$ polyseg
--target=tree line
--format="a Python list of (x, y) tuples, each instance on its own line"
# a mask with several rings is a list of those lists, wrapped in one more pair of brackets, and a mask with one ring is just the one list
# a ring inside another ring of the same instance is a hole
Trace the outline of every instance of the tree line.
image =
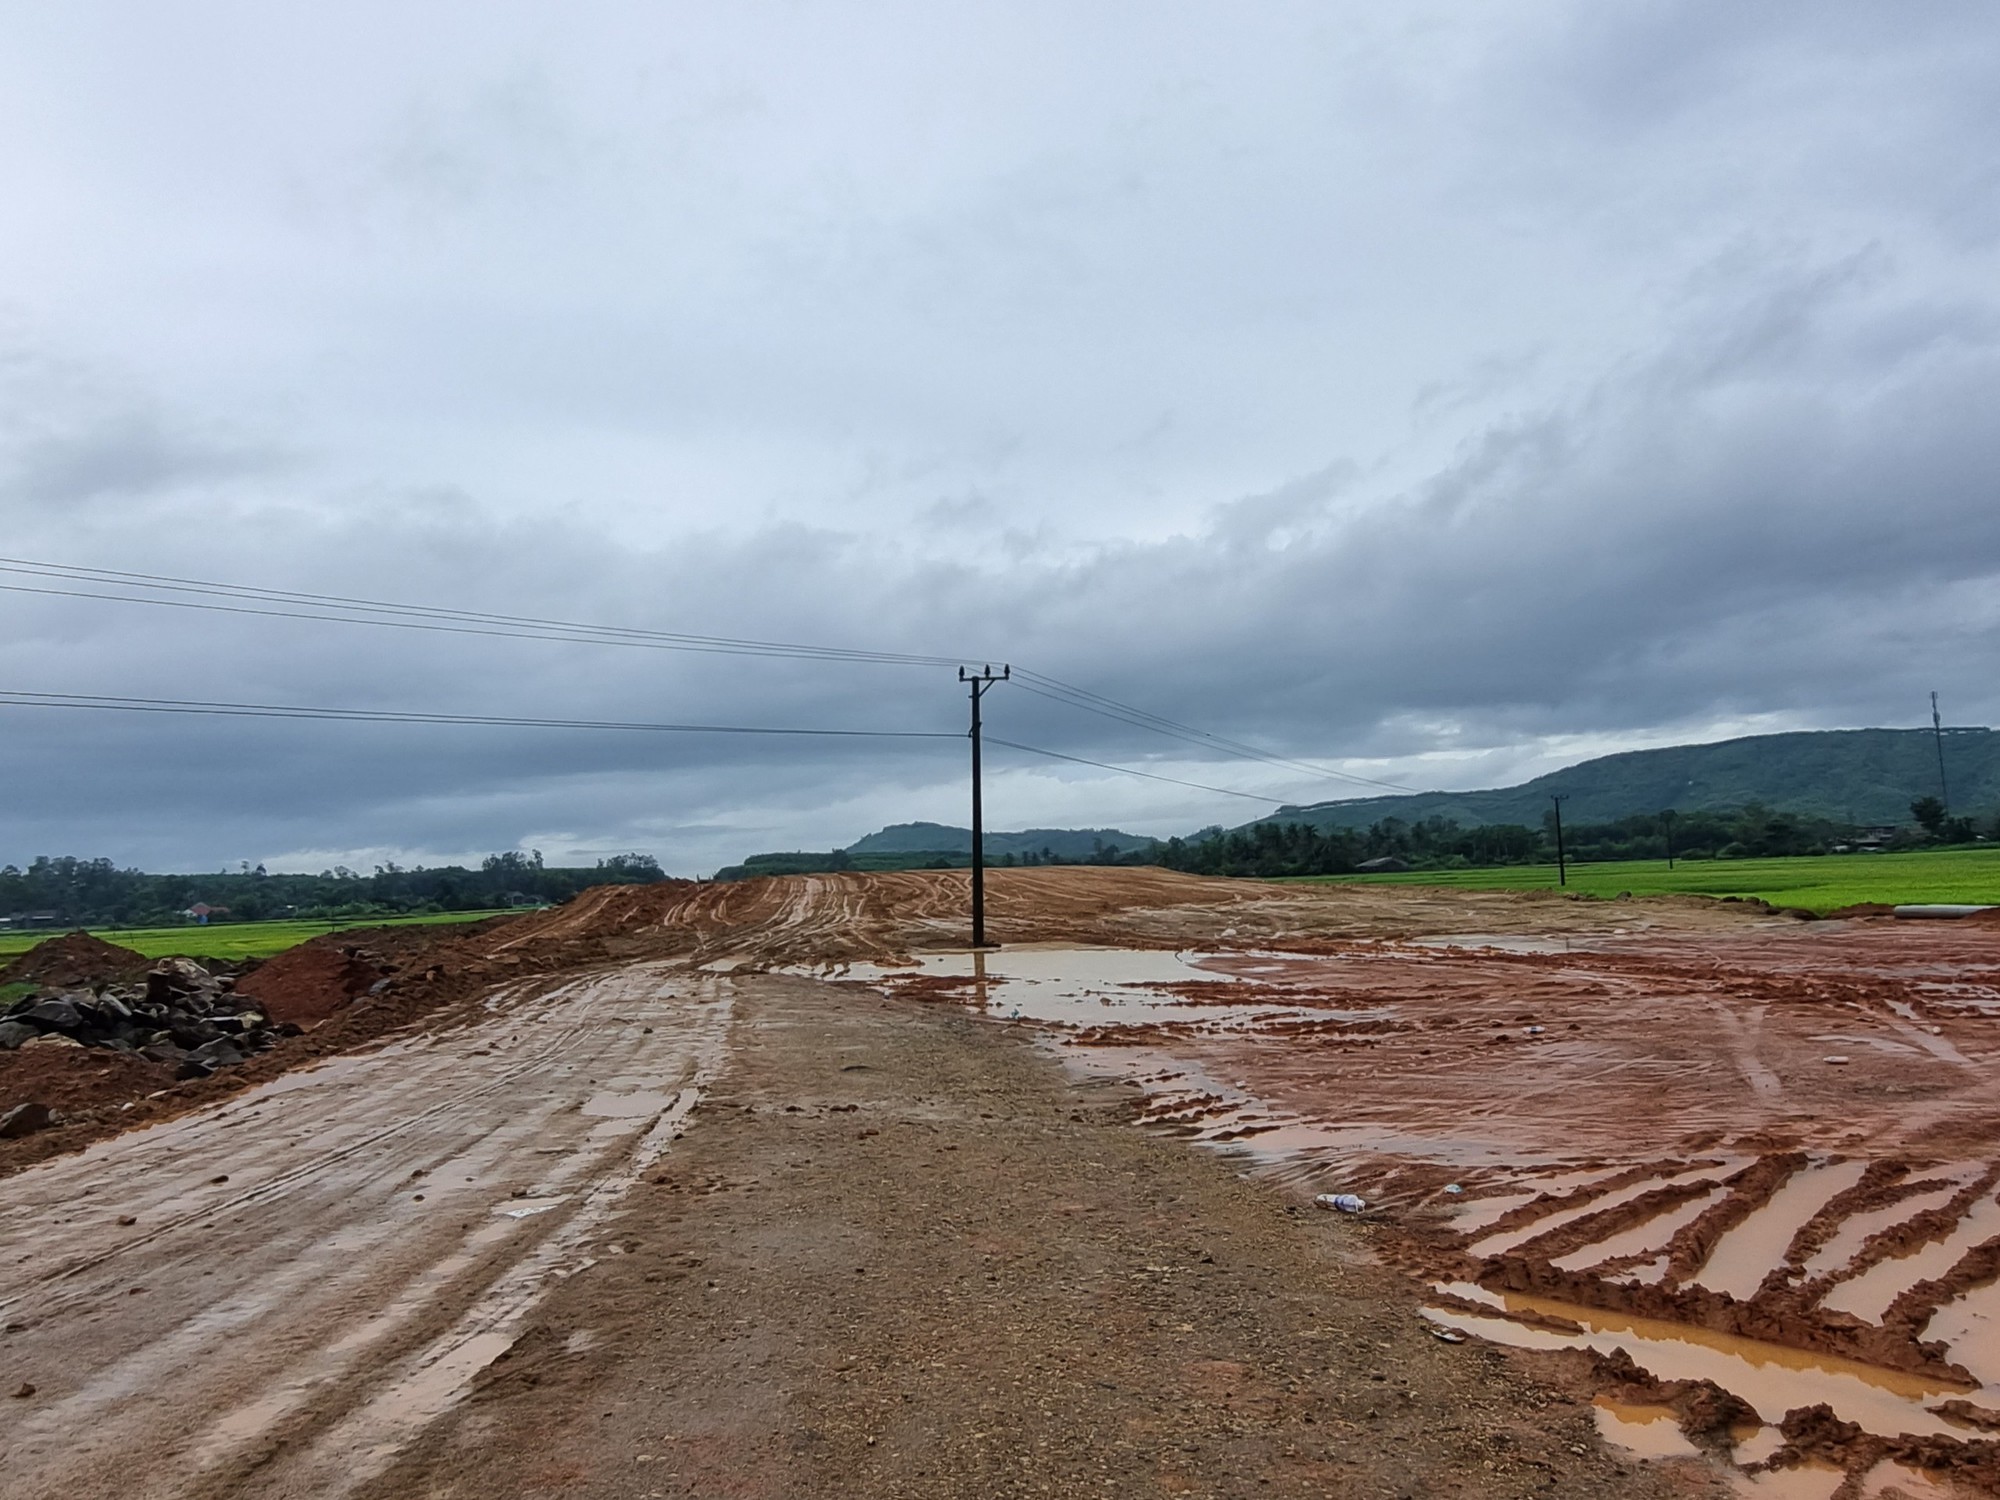
[[(1304, 823), (1265, 822), (1234, 830), (1210, 827), (1189, 838), (1170, 838), (1153, 853), (1157, 864), (1189, 873), (1230, 876), (1334, 875), (1352, 873), (1369, 860), (1396, 859), (1415, 869), (1451, 869), (1553, 862), (1557, 855), (1553, 809), (1536, 828), (1513, 824), (1466, 828), (1451, 818), (1433, 817), (1413, 822), (1388, 817), (1364, 829), (1320, 829)], [(1563, 845), (1569, 859), (1585, 862), (1675, 858), (1716, 859), (1824, 854), (1862, 847), (1910, 848), (1971, 841), (1980, 835), (1975, 819), (1947, 817), (1926, 798), (1912, 805), (1920, 828), (1901, 830), (1879, 845), (1870, 842), (1865, 830), (1838, 821), (1773, 810), (1755, 803), (1729, 810), (1641, 814), (1606, 822), (1564, 825)], [(2000, 839), (2000, 819), (1989, 833)]]
[(23, 869), (10, 865), (0, 868), (0, 916), (45, 919), (62, 926), (165, 926), (189, 920), (184, 914), (199, 905), (220, 909), (211, 922), (295, 918), (310, 919), (486, 910), (509, 905), (564, 901), (592, 885), (642, 883), (663, 879), (661, 867), (650, 854), (618, 855), (588, 867), (546, 867), (539, 851), (511, 851), (486, 857), (476, 870), (460, 866), (403, 868), (392, 861), (365, 875), (341, 866), (316, 874), (270, 874), (261, 865), (208, 874), (151, 874), (117, 867), (111, 860), (42, 856)]

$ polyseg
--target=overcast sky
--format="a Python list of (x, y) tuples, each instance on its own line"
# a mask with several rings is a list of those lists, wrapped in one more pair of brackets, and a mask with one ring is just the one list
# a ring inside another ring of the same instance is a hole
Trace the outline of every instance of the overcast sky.
[[(1502, 784), (1602, 750), (1784, 728), (1924, 723), (1935, 687), (1953, 723), (1990, 723), (2000, 705), (2000, 11), (1985, 3), (1168, 4), (582, 3), (106, 4), (0, 5), (0, 549), (6, 556), (484, 611), (1013, 662), (1157, 713), (1361, 775), (1427, 788)], [(68, 852), (162, 868), (432, 861), (521, 846), (563, 863), (638, 848), (689, 874), (762, 849), (844, 844), (888, 820), (966, 821), (963, 742), (786, 741), (177, 718), (0, 707), (0, 862)], [(0, 688), (494, 714), (957, 731), (966, 707), (949, 668), (812, 663), (436, 635), (0, 592)], [(1161, 834), (1258, 815), (1261, 804), (994, 749), (987, 801), (992, 826), (1112, 825)], [(1004, 686), (987, 700), (994, 734), (1295, 803), (1366, 789), (1195, 749)]]

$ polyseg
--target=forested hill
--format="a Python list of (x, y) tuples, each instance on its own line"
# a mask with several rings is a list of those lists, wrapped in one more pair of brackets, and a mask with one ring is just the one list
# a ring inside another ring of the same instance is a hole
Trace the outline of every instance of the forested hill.
[[(1059, 860), (1083, 860), (1099, 850), (1131, 851), (1152, 846), (1154, 839), (1108, 828), (1104, 829), (1031, 829), (1018, 832), (987, 831), (983, 839), (989, 860), (1008, 854), (1020, 856), (1050, 852)], [(923, 822), (890, 825), (847, 846), (848, 855), (910, 854), (919, 852), (968, 854), (971, 850), (971, 829)]]
[[(970, 864), (972, 843), (970, 829), (927, 822), (892, 824), (842, 849), (827, 851), (793, 851), (757, 854), (717, 872), (715, 880), (731, 881), (761, 876), (849, 870), (879, 871), (960, 867)], [(1031, 829), (1017, 832), (986, 831), (984, 838), (985, 859), (997, 865), (1149, 863), (1157, 846), (1155, 840), (1114, 829)]]
[[(1505, 824), (1539, 827), (1553, 794), (1564, 794), (1564, 821), (1603, 822), (1660, 810), (1717, 811), (1758, 803), (1779, 810), (1860, 825), (1909, 823), (1911, 800), (1939, 792), (1937, 751), (1931, 730), (1866, 729), (1775, 734), (1615, 754), (1588, 760), (1507, 789), (1366, 798), (1287, 807), (1258, 822), (1303, 823), (1322, 829), (1363, 829), (1389, 817), (1412, 823), (1438, 816), (1468, 827)], [(2000, 808), (2000, 735), (1987, 728), (1946, 729), (1943, 748), (1953, 812), (1984, 815)]]

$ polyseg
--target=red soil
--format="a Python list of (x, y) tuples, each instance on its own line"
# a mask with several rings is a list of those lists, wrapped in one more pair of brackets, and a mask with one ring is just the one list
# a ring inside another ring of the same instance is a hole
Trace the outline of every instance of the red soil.
[(0, 985), (18, 982), (33, 983), (61, 989), (78, 989), (101, 985), (137, 981), (153, 962), (135, 951), (108, 943), (81, 931), (74, 931), (44, 941), (0, 969)]

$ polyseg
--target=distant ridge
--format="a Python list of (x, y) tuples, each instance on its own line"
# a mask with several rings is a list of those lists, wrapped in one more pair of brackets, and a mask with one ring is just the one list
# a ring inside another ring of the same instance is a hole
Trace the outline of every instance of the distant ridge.
[[(1087, 857), (1098, 847), (1127, 851), (1153, 846), (1155, 839), (1108, 828), (1103, 829), (1033, 829), (1017, 832), (986, 831), (984, 838), (986, 855), (991, 860), (1010, 853), (1016, 856), (1052, 851), (1059, 860)], [(927, 853), (970, 854), (972, 846), (971, 829), (926, 822), (892, 824), (845, 847), (849, 855)]]
[[(969, 865), (972, 846), (971, 829), (925, 822), (890, 825), (842, 849), (827, 851), (794, 851), (758, 854), (718, 871), (714, 878), (725, 882), (762, 876), (848, 870), (885, 871)], [(986, 832), (984, 842), (986, 859), (993, 863), (1032, 862), (1047, 858), (1066, 863), (1079, 862), (1107, 855), (1152, 850), (1157, 840), (1112, 829), (1032, 829), (1018, 832)]]
[[(1254, 823), (1305, 823), (1321, 829), (1364, 828), (1391, 816), (1411, 823), (1439, 815), (1469, 827), (1503, 824), (1539, 826), (1553, 794), (1562, 793), (1565, 821), (1600, 822), (1672, 808), (1684, 812), (1739, 808), (1753, 801), (1778, 810), (1860, 824), (1908, 824), (1912, 799), (1939, 793), (1936, 747), (1930, 730), (1862, 729), (1792, 732), (1613, 754), (1584, 761), (1510, 788), (1374, 797), (1285, 807)], [(1985, 727), (1947, 728), (1943, 745), (1954, 812), (1986, 814), (2000, 807), (2000, 735)]]

